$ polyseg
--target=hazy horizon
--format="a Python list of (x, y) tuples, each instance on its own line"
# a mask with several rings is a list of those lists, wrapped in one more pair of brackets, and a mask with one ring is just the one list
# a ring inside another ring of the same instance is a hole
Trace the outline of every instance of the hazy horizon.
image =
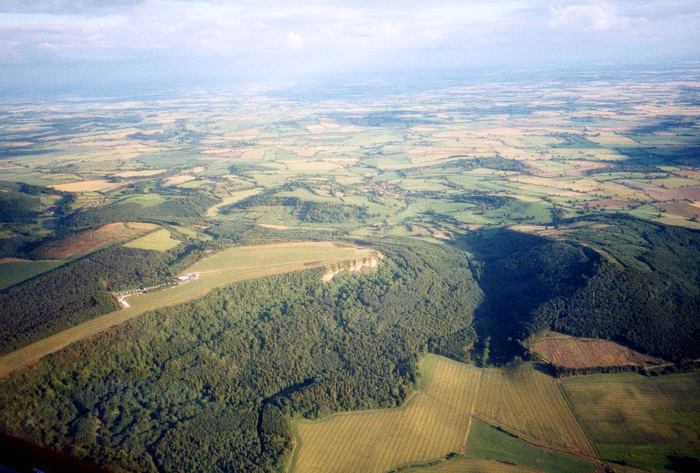
[(252, 83), (273, 84), (289, 81), (311, 81), (338, 75), (388, 77), (404, 74), (428, 78), (461, 71), (465, 75), (504, 71), (559, 70), (581, 71), (609, 64), (640, 67), (646, 64), (671, 65), (681, 61), (695, 62), (700, 59), (700, 6), (695, 1), (565, 1), (535, 2), (504, 0), (484, 4), (477, 2), (383, 2), (379, 5), (367, 1), (333, 2), (222, 1), (208, 0), (114, 0), (108, 1), (8, 0), (0, 4), (0, 87), (6, 95), (62, 91), (94, 93), (129, 88), (149, 90), (182, 86), (210, 86)]

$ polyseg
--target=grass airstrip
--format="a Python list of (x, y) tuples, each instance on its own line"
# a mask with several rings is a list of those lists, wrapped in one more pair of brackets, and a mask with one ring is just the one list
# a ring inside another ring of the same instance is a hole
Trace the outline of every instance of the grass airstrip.
[(299, 270), (330, 266), (345, 261), (354, 261), (373, 256), (374, 252), (370, 249), (344, 244), (328, 242), (292, 242), (231, 248), (204, 258), (186, 269), (184, 273), (199, 273), (199, 277), (182, 284), (157, 291), (137, 295), (128, 298), (129, 306), (96, 318), (34, 343), (0, 358), (0, 379), (17, 368), (28, 365), (44, 356), (57, 351), (70, 344), (96, 334), (151, 310), (180, 303), (202, 296), (215, 288), (224, 286), (238, 281)]

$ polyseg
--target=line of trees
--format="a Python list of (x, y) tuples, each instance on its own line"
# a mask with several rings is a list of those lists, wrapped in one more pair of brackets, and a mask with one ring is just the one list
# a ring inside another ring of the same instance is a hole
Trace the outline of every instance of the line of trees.
[(326, 202), (305, 201), (293, 196), (278, 196), (273, 193), (265, 193), (252, 196), (242, 201), (220, 209), (221, 214), (229, 214), (235, 210), (246, 209), (263, 206), (268, 207), (282, 206), (291, 208), (292, 215), (302, 222), (311, 223), (328, 223), (363, 222), (369, 215), (367, 206), (350, 205)]

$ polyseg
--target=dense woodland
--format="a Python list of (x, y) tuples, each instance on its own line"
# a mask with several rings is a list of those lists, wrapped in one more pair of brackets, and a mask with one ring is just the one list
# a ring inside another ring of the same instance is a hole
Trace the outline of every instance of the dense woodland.
[[(2, 430), (98, 462), (116, 471), (280, 471), (292, 444), (286, 418), (290, 415), (313, 417), (340, 410), (397, 406), (411, 393), (417, 376), (417, 355), (430, 345), (448, 345), (457, 333), (469, 332), (473, 311), (482, 298), (465, 253), (454, 248), (417, 243), (408, 247), (394, 242), (375, 245), (387, 257), (377, 270), (361, 273), (342, 273), (328, 283), (321, 282), (318, 270), (248, 281), (218, 290), (194, 302), (157, 311), (62, 351), (17, 377), (3, 381), (0, 403), (15, 406), (12, 412), (0, 411)], [(471, 344), (467, 336), (456, 342)]]
[(159, 204), (147, 207), (134, 203), (124, 202), (102, 207), (96, 207), (72, 213), (61, 221), (60, 232), (75, 231), (96, 228), (105, 224), (126, 221), (138, 221), (172, 223), (190, 223), (194, 221), (199, 221), (207, 209), (218, 202), (215, 198), (203, 193), (178, 191), (171, 195), (167, 195), (167, 200)]
[(43, 233), (42, 218), (52, 215), (58, 217), (65, 215), (74, 199), (72, 194), (55, 191), (48, 188), (22, 183), (16, 183), (0, 181), (0, 222), (7, 233), (0, 240), (0, 258), (21, 255), (25, 246), (36, 243), (42, 238), (37, 235)]
[[(521, 342), (541, 330), (554, 329), (576, 335), (609, 338), (675, 362), (697, 357), (700, 272), (696, 259), (700, 238), (697, 232), (614, 217), (591, 229), (577, 221), (562, 221), (562, 228), (572, 225), (565, 242), (499, 229), (471, 233), (452, 245), (423, 243), (418, 240), (378, 239), (357, 243), (374, 247), (386, 256), (377, 270), (337, 275), (331, 282), (321, 282), (318, 269), (234, 284), (187, 304), (158, 310), (49, 357), (33, 368), (2, 381), (0, 404), (16, 406), (0, 413), (3, 431), (89, 460), (117, 471), (282, 471), (293, 444), (287, 420), (292, 416), (318, 417), (335, 411), (398, 406), (414, 390), (418, 358), (425, 350), (484, 366), (509, 363), (528, 355)], [(272, 231), (240, 221), (212, 226), (207, 230), (215, 239), (166, 253), (110, 247), (0, 293), (2, 323), (5, 351), (116, 307), (108, 291), (164, 279), (188, 265), (209, 249), (221, 249), (226, 245), (309, 238), (304, 231)], [(608, 252), (604, 256), (590, 248), (604, 245)], [(316, 240), (330, 237), (324, 233), (315, 233)]]
[[(523, 349), (518, 341), (524, 340), (532, 333), (549, 327), (543, 325), (534, 329), (531, 320), (533, 311), (548, 300), (557, 297), (566, 298), (584, 283), (586, 277), (594, 273), (599, 257), (594, 251), (581, 246), (503, 229), (495, 229), (467, 236), (459, 243), (476, 255), (478, 266), (476, 270), (480, 286), (486, 294), (486, 301), (477, 309), (475, 327), (481, 341), (477, 349), (483, 364), (495, 363), (500, 364), (506, 363), (515, 356), (523, 356)], [(484, 350), (488, 351), (488, 356), (484, 356)]]
[(236, 210), (262, 206), (270, 207), (277, 206), (287, 207), (291, 209), (292, 215), (302, 222), (311, 223), (339, 223), (351, 221), (354, 222), (363, 222), (368, 215), (367, 208), (363, 206), (339, 204), (324, 202), (304, 201), (296, 197), (283, 197), (277, 196), (273, 193), (267, 193), (250, 197), (240, 202), (224, 208), (220, 211), (223, 213), (230, 213)]
[[(591, 222), (603, 225), (578, 227), (578, 221), (562, 222), (562, 228), (572, 225), (565, 241), (556, 241), (506, 230), (490, 230), (465, 237), (460, 243), (475, 254), (479, 266), (477, 272), (480, 286), (486, 294), (485, 303), (477, 309), (475, 327), (482, 342), (489, 338), (490, 361), (501, 364), (516, 356), (525, 355), (519, 342), (548, 328), (578, 336), (603, 338), (617, 341), (646, 353), (676, 362), (700, 358), (700, 264), (697, 259), (700, 249), (700, 232), (680, 228), (663, 226), (626, 217), (600, 217)], [(590, 247), (605, 248), (606, 257), (594, 251)]]
[(605, 220), (611, 225), (601, 229), (582, 231), (574, 237), (583, 243), (594, 244), (606, 243), (605, 248), (616, 260), (602, 260), (595, 273), (568, 299), (556, 298), (548, 302), (537, 314), (537, 324), (551, 324), (555, 329), (580, 336), (597, 337), (615, 340), (644, 352), (673, 361), (700, 358), (700, 262), (697, 257), (700, 252), (700, 233), (682, 228), (664, 226), (625, 217), (617, 217)]
[(19, 285), (0, 292), (0, 353), (7, 353), (27, 344), (95, 317), (120, 308), (111, 291), (135, 287), (163, 281), (170, 273), (169, 265), (173, 262), (174, 257), (155, 251), (136, 249), (114, 246), (91, 254)]

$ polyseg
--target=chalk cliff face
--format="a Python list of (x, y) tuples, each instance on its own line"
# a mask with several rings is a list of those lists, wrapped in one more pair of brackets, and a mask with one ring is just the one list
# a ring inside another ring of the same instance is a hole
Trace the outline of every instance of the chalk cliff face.
[(375, 269), (378, 265), (378, 258), (382, 259), (384, 255), (378, 254), (375, 258), (375, 256), (354, 261), (350, 266), (345, 268), (331, 269), (325, 274), (322, 277), (322, 281), (326, 282), (331, 280), (338, 274), (346, 269), (352, 272), (361, 270), (361, 269), (366, 267), (371, 269)]

